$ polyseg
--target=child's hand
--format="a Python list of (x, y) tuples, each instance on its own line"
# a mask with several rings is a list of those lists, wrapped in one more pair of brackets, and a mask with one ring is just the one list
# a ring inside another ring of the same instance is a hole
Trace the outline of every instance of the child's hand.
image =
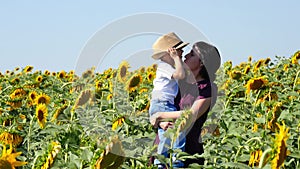
[(179, 57), (176, 49), (174, 48), (170, 48), (169, 47), (168, 52), (173, 59), (177, 57)]

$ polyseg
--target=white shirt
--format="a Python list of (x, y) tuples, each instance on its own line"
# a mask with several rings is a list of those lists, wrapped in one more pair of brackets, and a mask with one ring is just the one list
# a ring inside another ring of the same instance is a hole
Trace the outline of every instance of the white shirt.
[(156, 76), (154, 80), (153, 81), (153, 85), (154, 85), (152, 93), (152, 100), (168, 101), (173, 104), (174, 104), (174, 99), (176, 96), (178, 92), (178, 84), (176, 79), (172, 78), (173, 73), (175, 72), (175, 68), (174, 68), (170, 65), (169, 64), (162, 61), (159, 61), (156, 73)]

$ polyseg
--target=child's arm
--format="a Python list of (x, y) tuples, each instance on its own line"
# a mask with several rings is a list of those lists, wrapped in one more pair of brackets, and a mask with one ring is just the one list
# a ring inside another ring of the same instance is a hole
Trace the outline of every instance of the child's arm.
[(172, 75), (173, 78), (176, 79), (184, 79), (185, 77), (185, 72), (181, 58), (178, 55), (176, 49), (172, 48), (171, 48), (169, 49), (168, 50), (168, 51), (170, 55), (173, 59), (175, 64), (174, 67), (175, 67), (175, 71)]

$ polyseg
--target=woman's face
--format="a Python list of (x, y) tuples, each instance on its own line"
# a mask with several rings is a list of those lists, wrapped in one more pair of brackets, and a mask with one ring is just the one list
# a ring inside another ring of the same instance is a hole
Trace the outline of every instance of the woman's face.
[(191, 70), (192, 70), (196, 69), (200, 67), (200, 60), (198, 56), (196, 55), (195, 54), (192, 49), (191, 52), (185, 55), (185, 57), (184, 61)]

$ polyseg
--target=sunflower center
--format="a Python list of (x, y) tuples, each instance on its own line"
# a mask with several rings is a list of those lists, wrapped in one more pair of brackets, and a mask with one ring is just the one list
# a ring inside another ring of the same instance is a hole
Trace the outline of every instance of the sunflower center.
[(126, 75), (127, 69), (124, 65), (120, 70), (120, 74), (121, 78), (125, 77)]
[(10, 164), (11, 163), (6, 160), (4, 160), (0, 159), (0, 168), (3, 169), (13, 169), (12, 165)]
[(42, 97), (38, 99), (38, 104), (43, 104), (44, 103), (45, 105), (46, 101), (46, 98)]
[(42, 121), (44, 118), (44, 112), (42, 110), (38, 110), (38, 117), (39, 121)]
[(134, 87), (138, 85), (140, 82), (140, 77), (136, 76), (138, 77), (132, 77), (134, 78), (130, 81), (130, 85), (128, 86), (133, 87)]

